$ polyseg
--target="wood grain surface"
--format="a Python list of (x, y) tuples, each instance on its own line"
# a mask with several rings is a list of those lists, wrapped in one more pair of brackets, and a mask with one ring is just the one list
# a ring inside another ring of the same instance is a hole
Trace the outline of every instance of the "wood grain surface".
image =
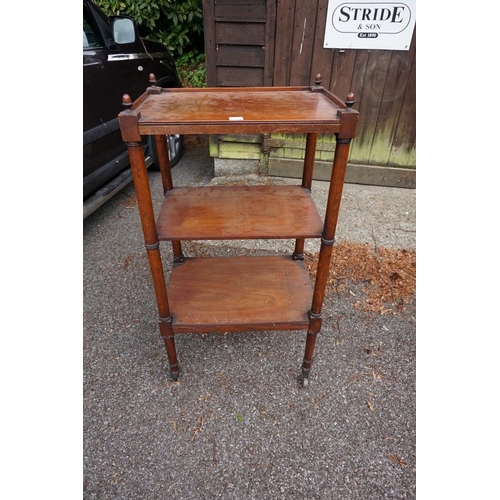
[(293, 260), (291, 256), (246, 256), (242, 257), (228, 257), (188, 258), (182, 263), (174, 265), (168, 290), (173, 318), (173, 333), (188, 333), (262, 330), (306, 329), (309, 323), (308, 312), (311, 306), (312, 290), (309, 276), (302, 262)]
[(175, 188), (167, 192), (157, 222), (157, 229), (159, 240), (177, 240), (228, 239), (321, 237), (323, 224), (309, 191), (301, 186), (206, 186)]

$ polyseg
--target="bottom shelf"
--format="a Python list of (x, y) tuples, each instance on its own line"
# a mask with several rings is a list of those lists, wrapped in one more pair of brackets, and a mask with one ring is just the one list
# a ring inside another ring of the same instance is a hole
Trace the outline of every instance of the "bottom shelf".
[(309, 322), (308, 312), (312, 301), (312, 286), (303, 262), (293, 260), (292, 256), (278, 256), (248, 257), (224, 257), (188, 258), (182, 263), (174, 264), (168, 290), (170, 307), (173, 318), (173, 333), (192, 333), (258, 330), (285, 330), (307, 329)]

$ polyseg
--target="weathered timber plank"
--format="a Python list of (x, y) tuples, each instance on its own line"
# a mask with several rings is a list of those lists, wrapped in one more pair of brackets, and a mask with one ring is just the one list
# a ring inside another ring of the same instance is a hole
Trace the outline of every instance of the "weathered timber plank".
[(216, 66), (223, 66), (248, 67), (257, 67), (262, 68), (264, 67), (265, 53), (265, 49), (261, 46), (224, 45), (219, 45), (216, 56)]
[[(416, 169), (408, 168), (381, 167), (368, 165), (360, 165), (348, 163), (346, 171), (345, 182), (350, 183), (415, 189), (416, 185)], [(303, 161), (296, 159), (269, 157), (268, 168), (267, 174), (270, 176), (290, 178), (302, 178)], [(314, 165), (313, 180), (330, 181), (331, 177), (332, 161), (326, 161), (316, 160)]]
[[(389, 68), (384, 86), (384, 91), (377, 123), (376, 132), (374, 136), (369, 159), (369, 164), (380, 165), (389, 163), (389, 159), (398, 126), (403, 133), (407, 144), (411, 144), (413, 135), (411, 130), (403, 130), (403, 125), (408, 124), (414, 129), (415, 117), (415, 112), (411, 109), (408, 117), (400, 117), (404, 119), (399, 121), (407, 88), (416, 85), (411, 76), (411, 71), (415, 55), (415, 44), (412, 43), (410, 51), (392, 51)], [(407, 150), (408, 153), (411, 146)]]
[[(360, 104), (363, 100), (364, 94), (364, 85), (366, 78), (366, 73), (370, 51), (362, 50), (355, 50), (355, 59), (351, 78), (352, 80), (351, 90), (354, 92), (356, 100), (355, 109), (359, 110)], [(332, 87), (334, 83), (332, 76)]]
[(264, 71), (263, 68), (230, 67), (225, 67), (221, 66), (216, 68), (216, 72), (217, 76), (216, 80), (217, 86), (226, 87), (244, 87), (249, 86), (256, 87), (263, 86)]
[(258, 45), (263, 46), (265, 43), (265, 23), (243, 23), (217, 22), (215, 25), (215, 39), (217, 44), (242, 45)]
[[(282, 148), (293, 148), (305, 150), (306, 141), (304, 136), (297, 138), (292, 137), (295, 134), (272, 134), (271, 137), (271, 147), (270, 145), (271, 155), (275, 151)], [(318, 137), (316, 148), (316, 151), (325, 151), (334, 152), (336, 143), (334, 135), (323, 134), (323, 137)], [(236, 138), (238, 136), (232, 136)]]
[(292, 43), (290, 85), (311, 85), (311, 64), (313, 52), (316, 23), (316, 16), (317, 0), (313, 0), (308, 2), (296, 2), (295, 6), (294, 21), (294, 27)]
[(215, 4), (218, 5), (228, 6), (235, 5), (241, 5), (243, 6), (248, 4), (253, 5), (265, 5), (267, 0), (215, 0)]
[(233, 142), (254, 143), (261, 143), (261, 136), (257, 134), (224, 134), (218, 136), (220, 142)]
[[(393, 138), (390, 153), (388, 160), (388, 165), (405, 165), (415, 167), (416, 165), (415, 149), (416, 133), (416, 57), (414, 55), (410, 74), (399, 116), (398, 125)], [(414, 31), (412, 46), (416, 44), (416, 31)]]
[(243, 22), (266, 22), (266, 6), (264, 2), (259, 3), (246, 1), (246, 3), (215, 3), (215, 21), (218, 22), (222, 21)]
[(215, 37), (214, 10), (214, 0), (203, 0), (204, 31), (205, 49), (205, 60), (207, 84), (210, 88), (216, 85), (216, 56)]
[[(356, 50), (335, 49), (332, 64), (331, 77), (329, 89), (331, 91), (339, 97), (346, 100), (348, 93), (354, 91), (352, 79), (356, 60)], [(359, 99), (357, 94), (355, 92), (355, 100), (359, 105)], [(357, 109), (355, 104), (355, 109)]]
[(265, 53), (264, 76), (264, 86), (274, 86), (273, 77), (274, 66), (275, 46), (276, 20), (276, 10), (277, 12), (276, 0), (267, 0), (266, 5), (266, 30)]
[(294, 22), (295, 0), (286, 0), (277, 3), (275, 52), (274, 65), (274, 86), (290, 85), (291, 56), (292, 52), (293, 28)]
[(249, 159), (260, 160), (261, 156), (261, 151), (260, 144), (239, 142), (227, 142), (221, 141), (219, 144), (219, 158)]
[[(316, 74), (321, 74), (322, 80), (322, 86), (328, 89), (330, 88), (330, 84), (334, 51), (331, 49), (323, 49), (325, 27), (326, 23), (326, 17), (328, 6), (328, 0), (319, 0), (317, 6), (316, 23), (313, 52), (312, 54), (310, 76), (312, 82)], [(341, 94), (339, 97), (343, 97)]]
[(359, 103), (360, 118), (356, 138), (353, 144), (350, 158), (354, 163), (369, 164), (370, 154), (374, 137), (377, 132), (377, 127), (378, 117), (384, 91), (384, 86), (389, 66), (392, 51), (384, 50), (370, 52), (365, 76), (365, 80), (362, 98)]

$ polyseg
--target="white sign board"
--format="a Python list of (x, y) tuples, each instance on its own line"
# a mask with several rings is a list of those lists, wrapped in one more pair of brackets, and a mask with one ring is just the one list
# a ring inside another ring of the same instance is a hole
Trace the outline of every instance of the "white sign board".
[(357, 2), (351, 2), (343, 0), (329, 0), (325, 31), (324, 48), (409, 50), (411, 40), (415, 25), (416, 13), (416, 0), (405, 0), (401, 2), (377, 2), (373, 1)]

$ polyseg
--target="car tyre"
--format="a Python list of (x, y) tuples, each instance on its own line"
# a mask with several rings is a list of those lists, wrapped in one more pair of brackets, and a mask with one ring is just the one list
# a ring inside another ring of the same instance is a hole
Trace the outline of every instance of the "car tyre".
[[(171, 168), (175, 166), (179, 161), (181, 157), (183, 149), (183, 136), (178, 134), (171, 135), (167, 135), (167, 143), (169, 152), (170, 166)], [(148, 141), (148, 148), (151, 156), (153, 160), (153, 163), (150, 168), (157, 171), (160, 170), (160, 167), (158, 159), (158, 155), (156, 146), (156, 142), (153, 136), (149, 136)]]

